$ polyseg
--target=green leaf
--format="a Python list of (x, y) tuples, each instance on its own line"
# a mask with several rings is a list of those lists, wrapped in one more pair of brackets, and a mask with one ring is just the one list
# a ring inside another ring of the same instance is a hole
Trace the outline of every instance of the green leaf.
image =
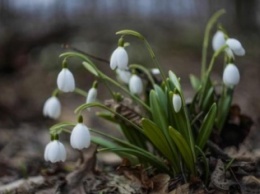
[(215, 88), (211, 87), (208, 89), (207, 96), (206, 94), (205, 98), (202, 103), (202, 109), (204, 110), (208, 110), (208, 109), (212, 104), (214, 101), (214, 89)]
[[(91, 136), (91, 141), (96, 144), (104, 148), (108, 148), (110, 149), (116, 148), (120, 147), (116, 144), (101, 137), (93, 136)], [(131, 163), (132, 164), (138, 164), (139, 162), (137, 158), (135, 156), (127, 154), (128, 153), (122, 153), (118, 152), (117, 154), (121, 157), (123, 158), (127, 158)]]
[(190, 81), (192, 86), (195, 91), (198, 91), (200, 87), (201, 83), (200, 79), (194, 75), (193, 74), (190, 74), (189, 78), (190, 76)]
[(82, 62), (83, 65), (89, 72), (98, 77), (98, 72), (94, 69), (96, 68), (92, 68), (94, 67), (89, 63), (85, 61)]
[(169, 71), (169, 77), (171, 81), (179, 92), (181, 91), (181, 86), (179, 80), (175, 74), (171, 71)]
[(191, 172), (194, 175), (196, 175), (195, 166), (195, 162), (193, 156), (192, 151), (189, 146), (187, 142), (181, 134), (175, 129), (171, 127), (169, 127), (169, 132), (170, 136), (173, 140), (177, 147), (180, 152), (181, 155), (187, 167)]
[(153, 144), (163, 155), (166, 158), (170, 161), (176, 171), (178, 171), (178, 164), (176, 163), (176, 159), (178, 158), (176, 149), (172, 150), (171, 145), (170, 143), (169, 145), (167, 138), (159, 127), (149, 119), (142, 119), (142, 125), (144, 132), (144, 133), (150, 140)]
[[(123, 148), (121, 150), (117, 150), (120, 148), (114, 151), (118, 151), (123, 152), (128, 150), (126, 149), (134, 150), (132, 151), (133, 155), (135, 153), (139, 155), (142, 155), (147, 161), (148, 162), (164, 172), (169, 172), (169, 169), (163, 161), (148, 151), (145, 150), (139, 147), (129, 143), (125, 141), (102, 132), (92, 129), (89, 130), (91, 131), (98, 134), (103, 136), (111, 140)], [(111, 151), (113, 151), (112, 149)]]
[(150, 97), (150, 105), (152, 116), (154, 121), (162, 130), (166, 131), (168, 127), (167, 118), (167, 117), (164, 110), (163, 109), (163, 105), (159, 102), (157, 94), (155, 90), (151, 90), (149, 97)]
[(166, 94), (164, 92), (161, 87), (156, 84), (154, 86), (158, 101), (163, 110), (165, 115), (168, 117), (168, 102)]
[(123, 30), (116, 32), (116, 35), (129, 35), (134, 36), (142, 40), (144, 40), (145, 39), (143, 35), (142, 36), (139, 32), (132, 30), (131, 30), (125, 29), (127, 30)]
[(197, 144), (199, 148), (203, 149), (205, 145), (208, 140), (211, 133), (212, 132), (216, 117), (217, 111), (217, 106), (215, 102), (211, 107), (209, 111), (205, 117), (202, 123), (201, 127), (199, 131), (198, 137), (196, 143)]

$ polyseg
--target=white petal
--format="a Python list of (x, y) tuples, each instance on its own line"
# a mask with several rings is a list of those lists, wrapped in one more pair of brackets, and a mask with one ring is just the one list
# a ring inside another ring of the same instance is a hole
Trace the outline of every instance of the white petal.
[(152, 68), (151, 71), (152, 74), (155, 75), (159, 75), (160, 74), (160, 70), (157, 68)]
[(44, 105), (43, 112), (44, 116), (47, 116), (51, 118), (56, 119), (60, 116), (61, 112), (61, 105), (59, 99), (57, 97), (53, 96), (53, 97), (48, 98), (45, 103)]
[(78, 123), (73, 129), (70, 138), (70, 142), (71, 146), (75, 149), (79, 149), (88, 148), (90, 145), (90, 134), (89, 129), (86, 127), (87, 126), (81, 123)]
[(239, 71), (237, 67), (233, 64), (228, 64), (225, 68), (223, 74), (223, 81), (226, 86), (231, 87), (237, 85), (239, 83), (240, 77)]
[(49, 149), (51, 146), (50, 147), (51, 143), (50, 141), (46, 146), (44, 152), (44, 157), (45, 161), (49, 161), (48, 155)]
[(230, 39), (227, 39), (226, 43), (233, 52), (235, 55), (241, 56), (245, 55), (245, 51), (241, 44), (238, 40), (233, 38), (228, 38)]
[(57, 83), (59, 90), (63, 91), (64, 92), (70, 92), (74, 91), (75, 87), (75, 82), (74, 77), (70, 70), (67, 68), (63, 68), (61, 72), (59, 74), (57, 79)]
[(143, 90), (143, 85), (142, 81), (140, 77), (134, 74), (134, 75), (131, 76), (129, 83), (129, 89), (132, 94), (138, 94), (138, 95), (142, 94)]
[(87, 99), (86, 98), (86, 103), (91, 103), (96, 101), (97, 93), (97, 89), (92, 87), (88, 92)]
[(225, 37), (223, 32), (219, 30), (214, 34), (212, 41), (212, 46), (214, 50), (215, 51), (219, 50), (224, 44), (225, 46)]
[(110, 67), (112, 70), (116, 69), (117, 65), (117, 60), (116, 56), (117, 58), (116, 54), (117, 56), (116, 52), (117, 54), (117, 50), (118, 49), (114, 50), (111, 56), (110, 61)]
[(117, 67), (122, 70), (124, 70), (128, 69), (128, 55), (126, 51), (123, 47), (118, 47), (117, 50), (116, 57), (117, 63)]
[(226, 54), (231, 58), (234, 58), (234, 55), (231, 49), (229, 47), (225, 49)]
[(60, 141), (56, 140), (55, 140), (51, 142), (49, 147), (47, 151), (46, 157), (49, 161), (53, 163), (57, 162), (62, 161), (64, 162), (66, 159), (66, 151), (64, 146)]
[(180, 96), (178, 95), (180, 94), (174, 94), (173, 97), (173, 107), (175, 112), (178, 113), (180, 110), (182, 106), (182, 101)]
[(122, 70), (118, 69), (116, 70), (118, 77), (118, 79), (123, 82), (123, 83), (128, 84), (131, 77), (131, 73), (127, 70)]

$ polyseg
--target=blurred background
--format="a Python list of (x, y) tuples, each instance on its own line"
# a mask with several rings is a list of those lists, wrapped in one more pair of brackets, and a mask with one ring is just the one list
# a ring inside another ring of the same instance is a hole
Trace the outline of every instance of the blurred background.
[[(216, 1), (202, 0), (198, 1), (192, 0), (173, 0), (169, 1), (153, 0), (79, 0), (75, 1), (69, 0), (56, 1), (52, 0), (0, 0), (0, 96), (0, 129), (2, 136), (7, 140), (1, 140), (1, 154), (6, 150), (11, 150), (6, 145), (11, 139), (24, 137), (28, 141), (35, 141), (45, 144), (49, 141), (47, 133), (50, 123), (42, 115), (42, 105), (56, 87), (56, 78), (61, 66), (59, 55), (66, 50), (63, 45), (68, 45), (88, 53), (108, 60), (112, 52), (117, 46), (118, 37), (114, 33), (122, 29), (132, 29), (140, 32), (148, 39), (165, 71), (170, 69), (180, 76), (188, 99), (192, 94), (188, 79), (190, 73), (199, 75), (200, 71), (201, 51), (205, 27), (209, 17), (216, 11), (223, 8), (228, 12), (221, 17), (220, 21), (231, 37), (239, 39), (246, 50), (246, 57), (237, 57), (236, 63), (241, 72), (241, 84), (236, 88), (234, 102), (240, 105), (243, 113), (248, 114), (258, 123), (260, 110), (259, 96), (260, 76), (260, 53), (259, 49), (260, 41), (260, 2), (256, 0), (245, 1), (241, 0), (220, 0)], [(127, 39), (132, 45), (127, 48), (131, 62), (151, 65), (151, 59), (141, 43), (132, 38)], [(61, 98), (63, 109), (62, 120), (75, 120), (73, 113), (74, 108), (86, 100), (81, 97), (71, 94), (63, 94)], [(75, 75), (77, 85), (83, 89), (88, 90), (94, 79), (82, 67), (80, 61), (71, 61), (70, 67)], [(221, 79), (222, 73), (222, 63), (214, 68), (214, 75), (216, 79)], [(97, 62), (100, 67), (110, 74), (114, 75), (107, 63)], [(103, 92), (101, 87), (99, 97), (100, 101), (107, 97)], [(10, 129), (17, 129), (21, 130), (20, 137)], [(35, 139), (35, 133), (40, 134), (41, 138)], [(41, 143), (36, 149), (44, 150)], [(30, 133), (23, 133), (26, 129)], [(213, 53), (211, 47), (209, 53)], [(39, 152), (40, 157), (43, 152)], [(34, 149), (30, 147), (26, 149)]]

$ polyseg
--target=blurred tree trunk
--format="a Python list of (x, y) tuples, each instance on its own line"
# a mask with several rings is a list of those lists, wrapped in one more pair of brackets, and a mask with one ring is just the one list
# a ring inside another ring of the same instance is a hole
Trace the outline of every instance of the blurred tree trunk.
[(243, 29), (248, 31), (257, 30), (258, 26), (257, 19), (257, 6), (259, 2), (260, 1), (254, 0), (235, 0), (235, 2), (236, 16), (239, 27)]

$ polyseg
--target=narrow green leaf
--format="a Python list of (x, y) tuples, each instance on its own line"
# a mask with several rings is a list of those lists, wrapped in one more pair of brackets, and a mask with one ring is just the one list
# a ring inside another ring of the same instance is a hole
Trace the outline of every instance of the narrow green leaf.
[[(96, 144), (102, 147), (107, 149), (107, 148), (111, 149), (120, 147), (118, 145), (101, 137), (93, 136), (91, 136), (91, 141)], [(138, 164), (139, 162), (137, 158), (135, 158), (137, 157), (123, 152), (122, 153), (118, 152), (117, 154), (121, 157), (123, 158), (127, 158), (131, 163), (132, 164)]]
[(115, 118), (114, 114), (113, 114), (106, 112), (97, 112), (96, 114), (97, 116), (102, 118), (106, 120), (114, 123), (118, 123)]
[(198, 137), (196, 143), (200, 149), (201, 147), (202, 151), (205, 145), (208, 140), (211, 133), (212, 132), (216, 117), (217, 111), (217, 106), (215, 102), (211, 107), (209, 111), (205, 117), (202, 123), (201, 127), (199, 131)]
[(169, 144), (167, 139), (161, 129), (154, 123), (151, 120), (147, 119), (142, 119), (142, 125), (144, 132), (144, 133), (150, 140), (153, 144), (163, 155), (166, 158), (170, 161), (176, 171), (178, 171), (178, 165), (176, 162), (177, 156), (178, 158), (176, 149), (172, 150), (171, 149), (171, 145)]
[(148, 154), (148, 152), (142, 152), (142, 151), (131, 148), (107, 148), (100, 151), (112, 151), (116, 153), (118, 152), (121, 153), (126, 153), (131, 154), (138, 157), (142, 159), (148, 163), (151, 164), (159, 170), (166, 173), (169, 173), (169, 169), (165, 166), (163, 162), (159, 160), (160, 159), (155, 160), (153, 155)]
[(200, 79), (194, 75), (193, 74), (190, 74), (189, 78), (190, 76), (190, 81), (192, 86), (195, 91), (198, 91), (200, 87), (201, 83)]
[[(144, 157), (149, 158), (150, 161), (148, 162), (151, 164), (156, 164), (157, 167), (165, 172), (165, 171), (169, 171), (169, 169), (166, 165), (162, 160), (155, 156), (151, 153), (139, 147), (129, 143), (125, 141), (118, 138), (117, 138), (105, 133), (92, 129), (89, 130), (91, 131), (98, 134), (103, 136), (111, 140), (120, 146), (127, 149), (135, 150), (135, 152), (137, 152), (143, 155)], [(121, 150), (121, 152), (124, 152), (124, 150)]]
[(167, 130), (168, 126), (167, 120), (167, 116), (166, 115), (164, 110), (163, 112), (163, 105), (160, 104), (158, 98), (157, 93), (153, 90), (152, 89), (149, 96), (150, 98), (150, 105), (152, 116), (154, 121), (159, 127), (160, 128), (165, 131)]
[(163, 110), (165, 115), (168, 117), (168, 102), (167, 97), (161, 87), (155, 84), (154, 86), (158, 101)]
[(85, 61), (82, 62), (83, 65), (89, 72), (98, 77), (98, 72), (94, 69), (96, 68), (92, 68), (94, 67), (89, 63)]
[(211, 86), (208, 90), (204, 100), (203, 99), (202, 105), (202, 109), (205, 110), (209, 110), (209, 108), (212, 104), (214, 101), (214, 88), (212, 87)]
[(116, 32), (116, 35), (129, 35), (134, 36), (142, 40), (144, 40), (145, 39), (143, 35), (142, 36), (139, 32), (132, 30), (131, 30), (125, 29), (127, 30), (123, 30)]
[(169, 77), (172, 82), (176, 88), (180, 93), (181, 90), (181, 86), (179, 80), (175, 74), (171, 71), (169, 71)]
[(192, 150), (190, 148), (188, 144), (182, 135), (175, 129), (171, 127), (169, 127), (169, 132), (170, 136), (173, 140), (177, 147), (180, 152), (181, 155), (187, 167), (191, 172), (194, 175), (196, 175), (195, 166), (195, 162), (193, 158)]

